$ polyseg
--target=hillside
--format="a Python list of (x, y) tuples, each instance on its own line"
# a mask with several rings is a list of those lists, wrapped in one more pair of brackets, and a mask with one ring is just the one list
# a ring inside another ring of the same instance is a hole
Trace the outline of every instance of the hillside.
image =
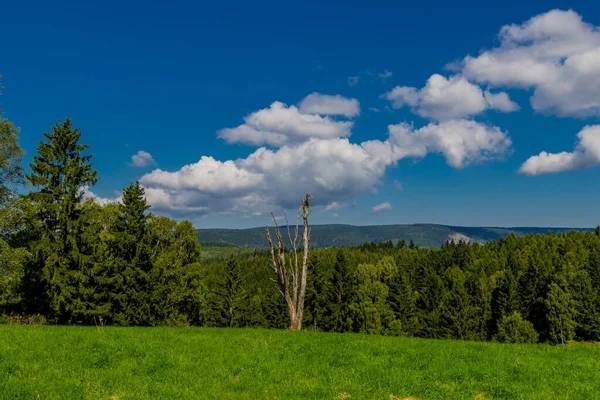
[(592, 399), (600, 397), (600, 346), (573, 344), (565, 346), (531, 345), (509, 345), (466, 341), (434, 340), (355, 334), (339, 334), (249, 329), (182, 328), (83, 327), (71, 326), (16, 326), (0, 325), (0, 399), (299, 399), (365, 400), (436, 399)]
[[(428, 224), (359, 226), (336, 224), (313, 225), (311, 242), (315, 248), (319, 248), (335, 246), (354, 246), (369, 242), (380, 242), (390, 240), (394, 241), (403, 240), (408, 241), (413, 240), (416, 245), (424, 247), (440, 247), (448, 240), (467, 240), (479, 242), (485, 242), (505, 237), (512, 233), (517, 235), (534, 234), (544, 234), (549, 231), (560, 232), (567, 232), (571, 230), (586, 230), (582, 228), (550, 228), (528, 227), (509, 228), (491, 227), (465, 227)], [(244, 229), (198, 229), (198, 238), (201, 243), (223, 243), (243, 247), (263, 249), (267, 246), (264, 234), (264, 227)]]

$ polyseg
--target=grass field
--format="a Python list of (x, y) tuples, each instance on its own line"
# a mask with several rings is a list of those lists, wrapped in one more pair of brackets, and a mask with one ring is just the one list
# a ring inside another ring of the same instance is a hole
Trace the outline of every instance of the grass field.
[(101, 333), (94, 327), (35, 326), (0, 325), (0, 399), (332, 399), (600, 399), (600, 345), (580, 345), (556, 347), (541, 345), (512, 345), (358, 335), (245, 329), (161, 328), (107, 328)]

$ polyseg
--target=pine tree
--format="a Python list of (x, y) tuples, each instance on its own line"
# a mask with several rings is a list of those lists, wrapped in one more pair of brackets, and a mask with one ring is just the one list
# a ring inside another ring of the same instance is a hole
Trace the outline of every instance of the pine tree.
[(492, 336), (496, 334), (497, 330), (497, 323), (505, 316), (509, 316), (516, 312), (518, 312), (520, 308), (518, 294), (518, 283), (511, 269), (506, 269), (503, 275), (499, 277), (499, 281), (492, 293), (491, 304), (491, 316), (490, 325), (488, 328), (488, 334)]
[(330, 330), (332, 322), (331, 307), (331, 301), (332, 289), (330, 279), (330, 272), (324, 263), (322, 263), (317, 255), (313, 253), (309, 258), (308, 269), (309, 272), (307, 288), (307, 312), (304, 316), (306, 323), (312, 325), (313, 330)]
[(352, 278), (350, 275), (346, 258), (342, 250), (338, 250), (336, 256), (333, 273), (331, 281), (331, 289), (329, 293), (329, 302), (331, 310), (331, 322), (330, 326), (332, 331), (339, 332), (345, 332), (351, 329), (352, 323), (349, 308), (352, 295)]
[(397, 327), (397, 333), (406, 336), (412, 336), (416, 331), (417, 321), (416, 298), (408, 275), (405, 271), (401, 270), (390, 280), (389, 289), (388, 302), (394, 314)]
[(80, 217), (82, 206), (81, 202), (84, 188), (93, 185), (97, 182), (97, 173), (90, 164), (92, 156), (82, 154), (90, 146), (79, 143), (81, 136), (80, 128), (73, 128), (70, 119), (54, 125), (51, 132), (44, 132), (45, 141), (41, 141), (37, 148), (38, 153), (30, 164), (31, 173), (27, 175), (27, 181), (38, 190), (29, 194), (29, 199), (38, 205), (38, 216), (43, 223), (40, 240), (35, 244), (33, 252), (36, 256), (32, 272), (36, 275), (35, 279), (42, 281), (46, 298), (52, 315), (61, 322), (85, 319), (86, 307), (84, 295), (81, 290), (87, 285), (87, 280), (84, 265), (89, 254), (80, 253), (80, 235), (82, 228)]
[(216, 305), (219, 309), (224, 325), (228, 327), (240, 327), (245, 325), (243, 320), (245, 304), (247, 299), (247, 294), (243, 284), (243, 279), (239, 265), (235, 260), (230, 260), (225, 264), (225, 268), (221, 272), (221, 277), (217, 282), (215, 294), (217, 298)]
[(456, 266), (446, 270), (445, 279), (449, 287), (442, 305), (444, 325), (447, 336), (451, 338), (455, 338), (463, 340), (468, 339), (476, 339), (478, 332), (476, 321), (476, 310), (472, 298), (467, 291), (465, 284), (466, 279), (462, 270)]
[(155, 322), (150, 299), (153, 290), (151, 286), (153, 282), (151, 275), (152, 270), (151, 251), (147, 233), (148, 223), (148, 216), (146, 212), (149, 208), (145, 198), (145, 192), (138, 182), (127, 186), (123, 191), (122, 201), (119, 205), (119, 219), (116, 226), (117, 246), (116, 252), (119, 264), (115, 272), (121, 277), (120, 282), (113, 292), (115, 296), (113, 300), (114, 314), (116, 322), (120, 324), (149, 325)]
[(534, 255), (530, 255), (528, 262), (528, 268), (518, 280), (519, 306), (523, 318), (531, 322), (536, 330), (542, 334), (542, 338), (547, 337), (547, 308), (544, 300), (547, 296), (548, 286), (550, 282), (549, 273), (549, 266), (545, 264), (541, 254), (537, 253)]
[(575, 320), (577, 323), (576, 331), (577, 337), (586, 340), (600, 340), (600, 299), (592, 286), (591, 280), (586, 270), (582, 270), (577, 273), (573, 279), (571, 285), (575, 310)]

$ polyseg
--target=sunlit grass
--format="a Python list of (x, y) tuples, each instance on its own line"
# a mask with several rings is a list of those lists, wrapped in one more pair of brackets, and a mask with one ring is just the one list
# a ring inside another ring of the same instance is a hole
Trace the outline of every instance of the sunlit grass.
[(246, 329), (158, 328), (105, 328), (103, 333), (92, 327), (38, 326), (18, 326), (0, 325), (0, 398), (5, 399), (335, 399), (493, 399), (600, 399), (600, 347), (593, 345), (548, 346), (542, 345), (515, 345), (357, 335)]

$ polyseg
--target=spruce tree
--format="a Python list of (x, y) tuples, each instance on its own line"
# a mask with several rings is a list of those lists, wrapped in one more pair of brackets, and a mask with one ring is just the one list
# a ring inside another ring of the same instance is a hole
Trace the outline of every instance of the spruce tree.
[(151, 275), (152, 266), (151, 257), (151, 251), (147, 233), (148, 223), (148, 216), (146, 212), (150, 207), (146, 202), (144, 189), (140, 185), (138, 181), (127, 186), (123, 191), (122, 201), (119, 205), (119, 218), (116, 229), (117, 243), (117, 254), (121, 264), (115, 273), (121, 275), (120, 284), (115, 288), (114, 311), (117, 324), (148, 325), (153, 323), (153, 311), (151, 307), (152, 282)]
[(349, 307), (352, 295), (352, 281), (349, 273), (347, 260), (342, 250), (338, 250), (336, 256), (331, 282), (331, 289), (329, 293), (329, 302), (331, 310), (331, 322), (330, 326), (333, 331), (338, 332), (345, 332), (351, 329), (352, 323), (350, 315)]
[(82, 290), (87, 284), (83, 262), (89, 255), (80, 252), (81, 213), (83, 189), (97, 183), (97, 173), (90, 164), (92, 156), (83, 154), (90, 146), (80, 143), (81, 130), (72, 126), (71, 120), (67, 119), (54, 125), (51, 132), (44, 132), (45, 140), (40, 142), (37, 148), (37, 153), (30, 164), (31, 173), (27, 175), (27, 181), (38, 190), (30, 193), (27, 197), (38, 206), (38, 217), (43, 223), (42, 231), (34, 249), (35, 259), (32, 273), (36, 275), (34, 279), (41, 281), (38, 289), (43, 288), (46, 302), (49, 306), (51, 315), (59, 321), (63, 322), (85, 318), (86, 308)]
[(216, 296), (216, 305), (219, 309), (223, 325), (229, 327), (239, 327), (244, 326), (244, 310), (247, 298), (247, 294), (243, 284), (242, 272), (238, 263), (236, 260), (229, 260), (221, 272), (220, 278), (216, 283), (215, 298)]
[(398, 334), (408, 336), (412, 336), (416, 331), (417, 326), (416, 299), (407, 271), (401, 270), (391, 279), (389, 286), (389, 292), (388, 301), (393, 312), (398, 326)]

